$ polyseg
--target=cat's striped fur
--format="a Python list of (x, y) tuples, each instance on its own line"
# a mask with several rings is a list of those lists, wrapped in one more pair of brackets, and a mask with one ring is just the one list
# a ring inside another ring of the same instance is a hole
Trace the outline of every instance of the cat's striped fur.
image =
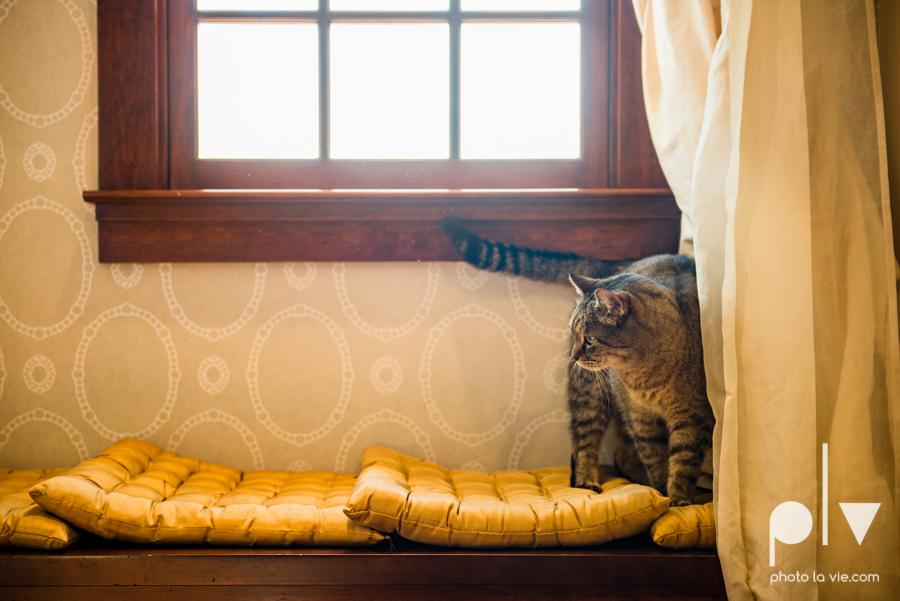
[(574, 255), (514, 246), (482, 239), (456, 220), (444, 221), (444, 229), (462, 256), (475, 267), (551, 282), (571, 281), (579, 295), (569, 323), (574, 338), (568, 381), (568, 400), (572, 416), (570, 426), (573, 441), (572, 485), (599, 490), (598, 452), (609, 421), (620, 421), (620, 436), (616, 442), (616, 464), (631, 480), (647, 482), (670, 497), (673, 505), (691, 504), (704, 455), (710, 449), (714, 419), (706, 394), (694, 260), (680, 255), (660, 255), (632, 262), (606, 262)]
[(607, 277), (618, 273), (632, 263), (631, 261), (603, 261), (582, 257), (572, 253), (565, 253), (521, 247), (500, 242), (489, 241), (478, 236), (457, 220), (450, 218), (444, 218), (443, 229), (464, 259), (475, 267), (489, 271), (502, 272), (537, 280), (569, 284), (568, 274), (575, 273), (598, 278)]

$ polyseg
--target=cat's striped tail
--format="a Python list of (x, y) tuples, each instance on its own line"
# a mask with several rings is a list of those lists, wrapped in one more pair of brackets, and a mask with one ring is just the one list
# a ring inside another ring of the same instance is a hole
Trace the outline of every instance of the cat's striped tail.
[(563, 283), (568, 283), (568, 277), (570, 273), (596, 278), (605, 278), (619, 273), (633, 263), (633, 261), (604, 261), (579, 256), (573, 253), (566, 253), (521, 247), (500, 242), (496, 242), (481, 238), (456, 219), (448, 217), (443, 219), (443, 229), (465, 261), (480, 269), (522, 276), (536, 280)]

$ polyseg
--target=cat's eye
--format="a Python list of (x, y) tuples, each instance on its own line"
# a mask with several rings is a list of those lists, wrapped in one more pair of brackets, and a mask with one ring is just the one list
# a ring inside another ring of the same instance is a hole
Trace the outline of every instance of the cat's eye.
[(585, 336), (585, 342), (587, 346), (591, 346), (595, 343), (595, 339), (593, 337), (589, 336)]

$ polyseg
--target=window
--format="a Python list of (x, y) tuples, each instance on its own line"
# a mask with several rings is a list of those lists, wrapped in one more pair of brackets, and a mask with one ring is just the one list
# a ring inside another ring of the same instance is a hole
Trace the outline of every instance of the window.
[(673, 250), (677, 241), (678, 215), (650, 145), (640, 94), (639, 36), (629, 2), (616, 0), (294, 0), (106, 0), (98, 11), (100, 103), (101, 191), (84, 194), (97, 205), (102, 261), (293, 260), (428, 260), (456, 258), (437, 226), (444, 214), (477, 221), (482, 233), (520, 243), (618, 258)]
[(169, 67), (172, 96), (183, 109), (172, 113), (172, 186), (176, 188), (284, 188), (343, 189), (372, 188), (596, 188), (605, 186), (605, 172), (599, 164), (608, 103), (598, 83), (606, 78), (607, 65), (601, 59), (604, 40), (598, 22), (604, 2), (571, 0), (498, 1), (494, 0), (350, 0), (271, 2), (205, 0), (169, 0)]

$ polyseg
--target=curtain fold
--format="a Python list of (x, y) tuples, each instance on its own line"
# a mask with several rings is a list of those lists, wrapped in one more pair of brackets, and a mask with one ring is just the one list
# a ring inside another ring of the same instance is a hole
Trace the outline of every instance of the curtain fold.
[[(719, 12), (709, 0), (692, 3), (633, 0), (644, 35), (643, 63), (648, 119), (661, 164), (688, 222), (681, 249), (692, 248), (696, 257), (709, 397), (718, 421), (714, 436), (715, 496), (719, 551), (730, 599), (898, 599), (898, 496), (900, 489), (900, 362), (893, 248), (886, 168), (883, 114), (873, 6), (864, 0), (831, 1), (826, 8), (816, 0), (723, 1)], [(775, 565), (770, 566), (770, 515), (788, 500), (803, 505), (812, 517), (812, 533), (795, 544), (774, 541)], [(849, 523), (862, 504), (877, 504), (878, 508), (861, 544)], [(684, 31), (721, 31), (707, 59), (708, 35), (684, 36)], [(823, 443), (828, 445), (828, 485), (824, 489)], [(694, 86), (692, 94), (664, 84), (671, 81)], [(711, 29), (708, 15), (720, 15), (721, 24)], [(697, 103), (688, 111), (685, 98)]]
[(642, 79), (646, 111), (652, 125), (651, 136), (660, 160), (661, 167), (682, 213), (682, 222), (679, 252), (693, 257), (691, 214), (691, 192), (693, 164), (703, 118), (703, 106), (706, 95), (706, 83), (709, 64), (719, 31), (719, 2), (653, 2), (646, 0), (634, 0), (634, 6), (642, 36)]

